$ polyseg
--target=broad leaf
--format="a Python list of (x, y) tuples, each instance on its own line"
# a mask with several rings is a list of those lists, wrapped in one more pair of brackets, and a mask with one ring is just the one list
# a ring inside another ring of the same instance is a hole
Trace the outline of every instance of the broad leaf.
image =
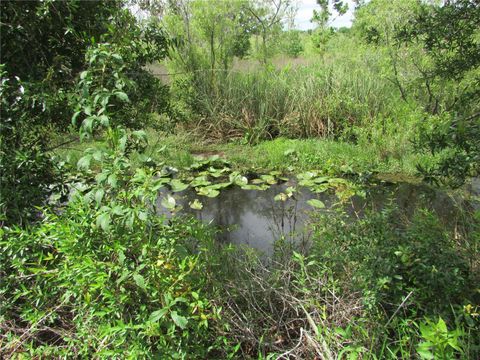
[(321, 201), (317, 199), (311, 199), (306, 202), (313, 207), (318, 208), (320, 209), (325, 208), (325, 204)]
[(185, 329), (188, 323), (188, 320), (184, 317), (180, 315), (175, 311), (172, 311), (171, 313), (171, 317), (175, 324), (182, 329)]

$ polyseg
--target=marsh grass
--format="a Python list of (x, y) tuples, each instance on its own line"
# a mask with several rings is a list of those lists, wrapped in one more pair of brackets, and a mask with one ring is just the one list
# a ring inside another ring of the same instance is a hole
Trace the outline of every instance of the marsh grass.
[[(365, 74), (365, 69), (356, 68), (354, 64), (341, 66), (325, 63), (318, 63), (305, 66), (288, 66), (280, 70), (273, 68), (261, 69), (245, 72), (233, 71), (226, 75), (219, 77), (213, 88), (203, 85), (208, 83), (207, 79), (199, 79), (198, 98), (197, 104), (201, 117), (198, 126), (208, 130), (211, 136), (224, 139), (230, 137), (244, 137), (248, 143), (255, 143), (260, 140), (284, 136), (301, 138), (314, 137), (337, 137), (345, 128), (373, 121), (379, 114), (388, 113), (389, 98), (384, 95), (395, 92), (390, 84), (375, 77), (371, 74)], [(200, 78), (205, 74), (196, 75)]]

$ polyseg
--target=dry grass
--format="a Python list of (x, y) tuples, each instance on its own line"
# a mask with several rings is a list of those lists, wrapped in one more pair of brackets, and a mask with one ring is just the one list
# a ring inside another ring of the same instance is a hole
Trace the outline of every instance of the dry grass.
[(225, 299), (217, 304), (223, 308), (222, 318), (228, 325), (225, 335), (233, 342), (241, 344), (238, 355), (242, 358), (252, 358), (273, 353), (277, 354), (277, 359), (335, 359), (344, 346), (349, 346), (342, 339), (334, 334), (331, 330), (337, 327), (345, 328), (355, 317), (360, 316), (362, 309), (360, 294), (339, 295), (326, 274), (319, 276), (318, 268), (301, 265), (296, 261), (289, 260), (285, 262), (266, 265), (259, 261), (252, 263), (230, 259), (238, 264), (233, 267), (235, 280), (224, 283)]

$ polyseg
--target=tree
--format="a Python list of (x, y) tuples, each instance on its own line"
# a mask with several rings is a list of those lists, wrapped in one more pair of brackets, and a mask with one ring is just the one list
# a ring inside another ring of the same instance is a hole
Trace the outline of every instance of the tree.
[(325, 46), (328, 41), (333, 33), (332, 29), (330, 27), (330, 23), (333, 15), (332, 11), (339, 16), (344, 15), (348, 10), (348, 4), (341, 0), (332, 0), (331, 2), (328, 0), (317, 0), (317, 4), (321, 7), (319, 10), (313, 10), (313, 15), (311, 21), (317, 25), (317, 26), (312, 36), (313, 45), (322, 52), (323, 52)]
[(293, 16), (296, 10), (291, 0), (253, 0), (248, 3), (248, 10), (252, 16), (256, 25), (256, 30), (261, 38), (262, 44), (261, 59), (263, 64), (266, 65), (269, 57), (269, 49), (268, 44), (276, 30), (282, 26), (282, 21), (289, 17)]
[[(121, 97), (128, 97), (135, 102), (135, 107), (131, 102), (118, 113), (118, 120), (130, 126), (139, 126), (130, 119), (139, 120), (138, 114), (145, 114), (147, 109), (157, 109), (165, 107), (165, 94), (157, 80), (147, 74), (143, 68), (146, 63), (166, 56), (167, 39), (161, 30), (153, 24), (140, 28), (134, 17), (121, 1), (1, 1), (1, 51), (0, 116), (0, 221), (21, 223), (35, 218), (34, 207), (43, 204), (58, 175), (49, 152), (52, 148), (52, 132), (65, 132), (71, 125), (74, 107), (77, 102), (76, 83), (88, 64), (85, 58), (87, 50), (105, 41), (120, 49), (119, 53), (124, 59), (123, 69), (129, 74), (128, 81), (117, 80), (117, 88), (123, 88)], [(144, 93), (148, 90), (157, 94), (151, 103), (146, 103)], [(118, 107), (119, 99), (111, 99), (112, 108)], [(110, 70), (107, 65), (103, 72), (106, 77)]]
[(436, 123), (423, 129), (419, 138), (418, 145), (434, 152), (446, 150), (447, 155), (434, 167), (429, 169), (419, 168), (429, 180), (437, 181), (442, 178), (454, 185), (461, 185), (467, 176), (480, 175), (480, 44), (478, 40), (480, 36), (480, 3), (475, 0), (457, 0), (447, 1), (440, 5), (422, 4), (413, 18), (398, 32), (398, 38), (408, 44), (415, 43), (420, 44), (425, 52), (433, 60), (433, 65), (429, 71), (422, 74), (426, 81), (452, 81), (459, 84), (460, 89), (443, 107), (443, 112)]
[(300, 37), (301, 32), (298, 30), (290, 30), (284, 34), (285, 36), (285, 52), (290, 56), (294, 58), (297, 58), (301, 53), (304, 49), (302, 42), (301, 35)]

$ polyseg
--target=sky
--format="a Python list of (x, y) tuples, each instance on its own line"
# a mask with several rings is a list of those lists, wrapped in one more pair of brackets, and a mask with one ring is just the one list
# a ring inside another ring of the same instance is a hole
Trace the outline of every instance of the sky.
[[(318, 10), (320, 8), (317, 4), (316, 0), (298, 0), (298, 10), (295, 19), (295, 26), (297, 29), (304, 30), (312, 29), (316, 26), (310, 22), (311, 17), (312, 19), (314, 9)], [(341, 27), (350, 27), (353, 19), (353, 15), (354, 5), (352, 0), (347, 0), (349, 7), (348, 12), (344, 15), (335, 19), (331, 22), (331, 26), (338, 28)]]
[[(295, 18), (295, 29), (306, 30), (315, 28), (315, 24), (310, 21), (313, 15), (313, 9), (319, 10), (321, 8), (317, 4), (316, 0), (296, 0), (297, 6), (297, 12)], [(353, 19), (354, 5), (353, 0), (344, 0), (349, 4), (349, 8), (346, 14), (337, 18), (333, 11), (334, 17), (331, 21), (331, 26), (338, 28), (343, 27), (350, 27)], [(129, 7), (136, 16), (143, 17), (144, 13), (140, 10), (136, 4)]]

